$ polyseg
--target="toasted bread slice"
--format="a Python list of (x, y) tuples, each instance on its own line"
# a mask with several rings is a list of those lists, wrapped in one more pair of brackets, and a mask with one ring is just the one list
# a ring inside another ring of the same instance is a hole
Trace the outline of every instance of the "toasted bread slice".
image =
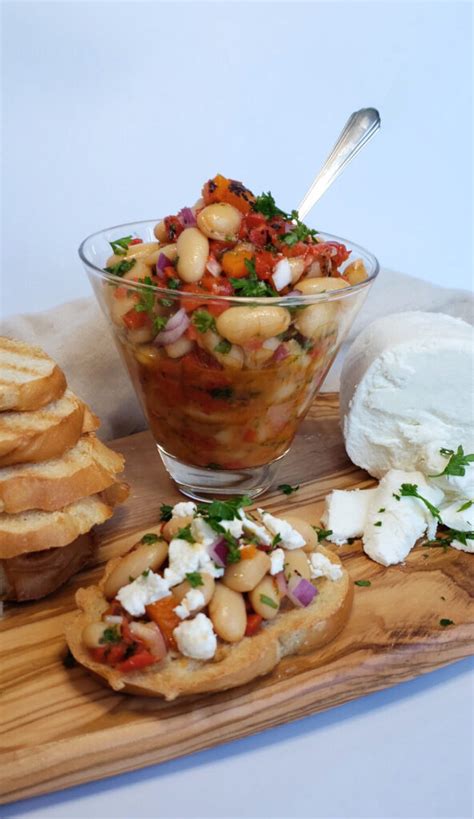
[[(103, 593), (106, 578), (118, 563), (116, 559), (108, 563), (105, 574), (99, 585), (79, 590), (75, 597), (80, 610), (66, 626), (66, 638), (75, 659), (117, 691), (145, 696), (165, 697), (168, 701), (183, 696), (219, 691), (239, 686), (268, 673), (287, 655), (307, 653), (328, 643), (341, 631), (349, 617), (353, 595), (353, 585), (348, 574), (344, 569), (342, 579), (334, 582), (323, 577), (315, 581), (319, 593), (307, 608), (283, 610), (272, 620), (266, 621), (260, 633), (233, 644), (220, 642), (214, 660), (200, 661), (168, 654), (156, 670), (147, 669), (123, 674), (114, 668), (93, 660), (82, 640), (82, 634), (87, 624), (99, 621), (109, 604)], [(318, 550), (334, 563), (343, 566), (338, 557), (329, 550), (318, 545)]]
[(70, 449), (60, 457), (39, 463), (21, 464), (0, 469), (0, 512), (13, 514), (32, 509), (51, 511), (58, 510), (82, 498), (102, 491), (114, 484), (117, 474), (124, 469), (124, 459), (97, 439), (94, 434), (82, 436), (74, 447)]
[(75, 445), (82, 433), (91, 432), (98, 428), (99, 422), (82, 401), (67, 389), (61, 398), (36, 411), (22, 412), (0, 412), (0, 467), (30, 462), (37, 462), (59, 457), (67, 450)]
[(73, 503), (58, 511), (50, 512), (34, 510), (12, 515), (4, 514), (0, 515), (0, 559), (8, 559), (24, 553), (62, 547), (68, 544), (80, 535), (86, 533), (95, 525), (105, 522), (113, 514), (113, 506), (105, 502), (100, 495), (96, 494)]
[(62, 585), (74, 574), (87, 564), (94, 554), (95, 546), (93, 538), (90, 533), (81, 536), (62, 548), (51, 549), (23, 554), (6, 560), (0, 560), (0, 599), (19, 602), (40, 599), (50, 594)]
[(54, 361), (41, 349), (16, 340), (0, 336), (0, 411), (13, 410), (25, 411), (38, 409), (53, 401), (59, 399), (66, 389), (66, 380), (62, 371)]

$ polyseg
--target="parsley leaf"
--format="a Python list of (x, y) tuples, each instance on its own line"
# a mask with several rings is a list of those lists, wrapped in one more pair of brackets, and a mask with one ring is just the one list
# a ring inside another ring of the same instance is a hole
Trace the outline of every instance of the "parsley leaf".
[(238, 563), (241, 559), (241, 555), (238, 541), (229, 533), (225, 532), (223, 536), (226, 542), (228, 549), (226, 557), (226, 565)]
[(125, 255), (130, 244), (134, 236), (129, 236), (123, 237), (113, 241), (109, 242), (113, 252), (116, 255)]
[(264, 594), (260, 594), (260, 601), (264, 604), (272, 608), (277, 609), (278, 609), (278, 604), (271, 598)]
[(445, 618), (441, 618), (443, 619), (440, 619), (439, 624), (443, 627), (445, 627), (456, 624), (451, 619)]
[[(149, 313), (152, 312), (155, 304), (155, 293), (151, 290), (142, 290), (139, 295), (139, 302), (135, 306), (135, 312), (145, 312)], [(151, 277), (147, 276), (139, 281), (146, 285), (152, 285)]]
[(256, 212), (262, 213), (266, 217), (270, 219), (276, 216), (282, 217), (285, 219), (290, 219), (289, 215), (276, 206), (275, 200), (270, 191), (259, 196), (258, 195), (252, 205), (252, 209)]
[(190, 543), (195, 543), (195, 540), (191, 532), (191, 527), (189, 523), (188, 525), (178, 530), (178, 531), (175, 537), (181, 539), (188, 541)]
[(278, 545), (282, 540), (282, 538), (280, 534), (278, 532), (273, 538), (271, 545), (271, 549), (273, 549), (277, 547)]
[(393, 492), (393, 496), (398, 500), (402, 497), (414, 497), (423, 502), (433, 516), (434, 517), (439, 520), (441, 519), (439, 509), (436, 507), (428, 500), (419, 494), (417, 485), (405, 483), (400, 486), (399, 494)]
[(166, 522), (172, 519), (173, 506), (166, 504), (161, 504), (160, 509), (160, 520)]
[(117, 643), (121, 641), (121, 637), (117, 624), (111, 627), (105, 628), (102, 637), (98, 640), (102, 644), (112, 644)]
[(458, 510), (457, 508), (457, 512), (461, 512), (466, 510), (470, 508), (474, 503), (474, 501), (472, 500), (467, 500)]
[(220, 523), (221, 520), (230, 520), (240, 517), (239, 512), (243, 507), (251, 505), (252, 501), (248, 496), (241, 496), (234, 499), (229, 499), (224, 501), (218, 500), (214, 500), (210, 503), (199, 503), (197, 506), (198, 513), (207, 520), (212, 527), (219, 532), (223, 534), (224, 530)]
[(329, 536), (333, 534), (333, 530), (326, 530), (322, 528), (314, 526), (312, 528), (314, 529), (317, 535), (318, 541), (319, 542), (326, 540)]
[(288, 484), (280, 484), (277, 488), (283, 493), (288, 496), (295, 492), (299, 490), (300, 486), (301, 485), (294, 486), (294, 487)]
[(452, 450), (444, 448), (440, 449), (440, 454), (445, 457), (449, 457), (449, 461), (443, 471), (435, 475), (432, 475), (428, 477), (440, 477), (444, 475), (459, 476), (465, 476), (465, 467), (469, 465), (469, 463), (474, 462), (474, 454), (465, 455), (462, 446), (459, 446), (456, 453)]
[(282, 242), (291, 247), (301, 241), (305, 241), (309, 238), (315, 239), (317, 235), (317, 231), (309, 228), (300, 221), (296, 213), (297, 212), (292, 212), (292, 217), (296, 223), (291, 231), (279, 237)]
[[(163, 330), (164, 330), (166, 326), (168, 321), (168, 317), (156, 316), (153, 320), (153, 330), (156, 335)], [(166, 300), (161, 300), (162, 302)]]
[(123, 259), (118, 263), (112, 266), (108, 266), (104, 268), (105, 271), (116, 276), (122, 277), (126, 273), (130, 271), (136, 263), (136, 258), (130, 259)]
[(378, 513), (382, 513), (385, 512), (385, 508), (383, 507), (379, 509), (378, 512)]
[(192, 321), (197, 330), (201, 333), (205, 333), (209, 330), (216, 330), (216, 326), (214, 317), (210, 313), (205, 310), (196, 310), (193, 315)]
[(354, 584), (360, 587), (370, 587), (371, 585), (371, 581), (362, 579), (360, 580), (354, 581)]
[(232, 348), (232, 344), (228, 341), (226, 339), (222, 339), (214, 348), (215, 352), (217, 352), (223, 354), (228, 354)]
[(178, 290), (179, 290), (181, 286), (181, 282), (182, 281), (177, 278), (169, 278), (166, 283), (166, 285), (167, 289)]
[(143, 544), (151, 544), (155, 543), (159, 541), (159, 537), (156, 534), (152, 533), (147, 533), (142, 537), (140, 542)]
[(192, 588), (196, 588), (204, 585), (201, 574), (196, 571), (194, 572), (190, 572), (185, 575), (186, 578), (190, 584)]
[(254, 260), (245, 259), (244, 262), (248, 272), (248, 276), (241, 278), (230, 278), (230, 281), (236, 293), (241, 296), (254, 297), (277, 296), (278, 294), (268, 283), (259, 279), (256, 273)]
[(378, 521), (374, 523), (374, 526), (379, 527), (383, 526), (382, 525), (382, 521)]

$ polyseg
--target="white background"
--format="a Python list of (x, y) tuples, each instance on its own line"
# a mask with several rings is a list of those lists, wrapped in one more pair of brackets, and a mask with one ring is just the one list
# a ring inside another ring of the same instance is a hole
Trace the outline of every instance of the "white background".
[(351, 111), (369, 105), (380, 108), (383, 123), (381, 131), (330, 190), (310, 216), (314, 225), (358, 242), (374, 252), (384, 266), (451, 286), (468, 287), (472, 268), (469, 255), (472, 216), (469, 164), (472, 144), (469, 50), (472, 6), (451, 2), (206, 3), (108, 2), (3, 2), (4, 61), (3, 313), (38, 310), (90, 291), (75, 251), (83, 236), (109, 225), (166, 215), (195, 200), (203, 181), (218, 171), (244, 181), (257, 192), (271, 189), (285, 210), (296, 206)]
[[(383, 129), (314, 210), (312, 223), (368, 246), (385, 265), (453, 288), (470, 286), (469, 236), (472, 222), (470, 194), (470, 71), (471, 7), (462, 3), (175, 3), (17, 2), (3, 4), (4, 71), (3, 312), (38, 310), (90, 291), (75, 254), (80, 240), (93, 230), (126, 221), (157, 217), (194, 201), (203, 181), (218, 171), (243, 180), (257, 191), (272, 189), (284, 209), (295, 207), (350, 112), (367, 104), (380, 108)], [(5, 816), (49, 819), (143, 817), (304, 817), (466, 819), (472, 814), (473, 725), (472, 662), (464, 661), (420, 679), (260, 735), (157, 767), (5, 808)]]

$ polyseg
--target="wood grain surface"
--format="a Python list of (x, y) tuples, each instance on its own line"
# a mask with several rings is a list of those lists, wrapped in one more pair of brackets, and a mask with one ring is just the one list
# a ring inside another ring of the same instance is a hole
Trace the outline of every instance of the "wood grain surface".
[[(339, 550), (353, 579), (371, 580), (370, 587), (356, 587), (353, 611), (347, 627), (331, 644), (307, 656), (284, 659), (273, 674), (232, 691), (171, 703), (113, 693), (79, 667), (65, 668), (64, 624), (74, 607), (75, 589), (95, 581), (101, 575), (101, 565), (112, 556), (123, 553), (157, 520), (160, 502), (175, 503), (179, 497), (162, 466), (149, 433), (142, 433), (112, 443), (127, 459), (126, 477), (132, 488), (130, 501), (96, 533), (100, 545), (97, 563), (76, 577), (57, 593), (38, 603), (7, 606), (1, 629), (1, 802), (8, 802), (129, 771), (222, 743), (328, 708), (420, 675), (474, 652), (473, 627), (474, 557), (452, 549), (416, 547), (404, 565), (387, 569), (367, 559), (358, 542)], [(301, 489), (289, 498), (274, 490), (263, 501), (271, 512), (293, 511), (318, 524), (324, 495), (333, 488), (369, 487), (374, 481), (347, 461), (338, 424), (337, 395), (320, 396), (304, 423), (289, 457), (283, 462), (277, 482), (300, 483)], [(454, 625), (442, 628), (440, 618), (453, 619)]]

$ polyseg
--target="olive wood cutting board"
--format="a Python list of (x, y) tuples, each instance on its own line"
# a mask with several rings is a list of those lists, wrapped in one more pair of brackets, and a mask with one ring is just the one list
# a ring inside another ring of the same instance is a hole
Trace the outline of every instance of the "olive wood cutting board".
[[(231, 691), (171, 702), (113, 693), (80, 667), (66, 668), (63, 627), (74, 608), (75, 589), (98, 580), (104, 561), (127, 550), (157, 519), (160, 502), (175, 503), (179, 496), (163, 469), (149, 432), (114, 441), (112, 445), (127, 457), (126, 478), (132, 486), (130, 500), (96, 533), (100, 544), (98, 563), (76, 577), (60, 591), (41, 602), (7, 606), (2, 625), (1, 654), (1, 795), (3, 803), (48, 792), (147, 766), (251, 734), (402, 682), (474, 653), (473, 628), (474, 557), (453, 549), (415, 548), (405, 564), (387, 569), (367, 559), (358, 541), (338, 550), (353, 580), (370, 580), (371, 586), (355, 586), (354, 605), (348, 626), (333, 642), (309, 655), (284, 659), (273, 674)], [(374, 483), (367, 474), (353, 466), (346, 457), (339, 426), (337, 395), (320, 396), (304, 423), (290, 454), (281, 467), (278, 483), (300, 484), (300, 490), (288, 497), (275, 488), (263, 502), (273, 514), (291, 511), (318, 524), (324, 496), (333, 488), (367, 487)], [(440, 619), (454, 620), (453, 626), (441, 627)]]

